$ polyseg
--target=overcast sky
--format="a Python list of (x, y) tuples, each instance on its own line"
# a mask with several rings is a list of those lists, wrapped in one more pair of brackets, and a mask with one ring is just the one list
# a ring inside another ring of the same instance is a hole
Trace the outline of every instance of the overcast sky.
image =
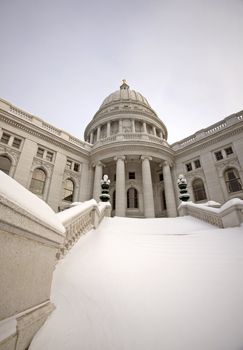
[(167, 126), (170, 142), (174, 142), (188, 136), (198, 130), (208, 126), (231, 114), (243, 109), (243, 0), (108, 0), (104, 1), (92, 0), (0, 0), (0, 31), (1, 35), (0, 66), (0, 97), (66, 131), (82, 139), (85, 127), (92, 118), (106, 96), (118, 89), (123, 78), (127, 79), (131, 89), (138, 91), (147, 98), (151, 106)]

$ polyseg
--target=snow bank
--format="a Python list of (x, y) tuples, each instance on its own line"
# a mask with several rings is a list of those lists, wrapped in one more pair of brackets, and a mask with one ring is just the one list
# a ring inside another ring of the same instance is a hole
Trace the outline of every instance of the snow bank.
[(54, 275), (51, 298), (57, 308), (34, 338), (29, 350), (80, 350), (162, 350), (237, 350), (243, 348), (243, 303), (243, 228), (219, 229), (194, 218), (187, 216), (173, 219), (151, 219), (105, 218), (99, 227), (80, 239), (67, 256), (57, 265)]
[(64, 235), (65, 231), (64, 227), (58, 219), (54, 211), (42, 200), (31, 192), (29, 191), (13, 179), (1, 171), (0, 172), (0, 197), (1, 197), (11, 202), (24, 210), (32, 215), (44, 224), (50, 227), (56, 231), (60, 234)]

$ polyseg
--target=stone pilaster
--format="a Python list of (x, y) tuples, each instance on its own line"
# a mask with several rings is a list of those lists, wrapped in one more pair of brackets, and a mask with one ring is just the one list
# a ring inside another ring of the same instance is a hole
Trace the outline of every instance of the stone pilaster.
[(132, 132), (135, 133), (135, 121), (136, 120), (132, 119)]
[(156, 128), (157, 127), (153, 126), (153, 133), (155, 137), (156, 135)]
[(109, 121), (107, 124), (107, 137), (111, 136), (110, 135), (110, 133), (111, 125)]
[(119, 123), (119, 133), (121, 134), (123, 130), (122, 129), (122, 121), (120, 118)]
[(143, 122), (143, 132), (146, 133), (147, 133), (147, 127), (146, 122)]
[(97, 141), (101, 140), (100, 139), (100, 134), (101, 128), (102, 127), (98, 126), (97, 131)]
[(100, 162), (98, 162), (94, 165), (95, 167), (94, 181), (93, 192), (93, 197), (97, 202), (101, 201), (99, 199), (99, 196), (101, 192), (101, 184), (100, 182), (102, 178), (103, 166), (104, 165)]
[(90, 143), (93, 144), (93, 130), (90, 134)]
[(126, 214), (126, 203), (125, 182), (125, 156), (120, 156), (113, 158), (116, 162), (116, 216), (124, 217)]
[(175, 217), (177, 216), (176, 203), (174, 191), (174, 187), (173, 186), (171, 172), (169, 163), (166, 160), (163, 164), (163, 168), (164, 186), (165, 194), (167, 210), (168, 217)]
[(150, 162), (152, 158), (147, 156), (143, 156), (141, 157), (142, 163), (142, 179), (143, 187), (144, 207), (144, 213), (146, 218), (153, 217), (155, 216), (154, 205), (153, 191), (152, 180), (151, 175)]

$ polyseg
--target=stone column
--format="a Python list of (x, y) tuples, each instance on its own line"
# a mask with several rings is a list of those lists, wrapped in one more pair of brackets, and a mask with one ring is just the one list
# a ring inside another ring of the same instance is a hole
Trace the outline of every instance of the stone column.
[(99, 126), (98, 125), (97, 132), (97, 141), (101, 140), (100, 139), (100, 131), (101, 127)]
[(161, 139), (163, 139), (163, 134), (161, 130), (159, 134)]
[(153, 132), (154, 136), (157, 136), (156, 132), (156, 128), (157, 127), (153, 126)]
[(163, 164), (163, 170), (164, 186), (166, 202), (167, 210), (168, 217), (175, 217), (177, 216), (176, 203), (173, 185), (172, 180), (171, 172), (169, 163), (166, 160)]
[(93, 198), (98, 202), (100, 201), (99, 196), (101, 192), (101, 184), (100, 182), (102, 178), (102, 174), (103, 168), (102, 170), (103, 165), (100, 161), (95, 164), (94, 185), (93, 188)]
[(114, 158), (116, 162), (116, 216), (124, 217), (126, 214), (126, 202), (125, 183), (125, 166), (124, 159), (125, 161), (125, 156), (119, 156)]
[(135, 133), (135, 121), (136, 120), (132, 119), (132, 132)]
[(93, 130), (90, 134), (90, 143), (93, 144)]
[(151, 175), (150, 162), (152, 159), (152, 157), (144, 156), (141, 157), (142, 163), (142, 178), (143, 188), (144, 208), (144, 213), (146, 218), (153, 217), (155, 217), (154, 204), (153, 191), (152, 180)]
[(146, 122), (143, 122), (143, 132), (146, 133), (147, 133), (147, 129)]
[(109, 121), (107, 124), (107, 137), (111, 136), (110, 135), (110, 129), (111, 125)]

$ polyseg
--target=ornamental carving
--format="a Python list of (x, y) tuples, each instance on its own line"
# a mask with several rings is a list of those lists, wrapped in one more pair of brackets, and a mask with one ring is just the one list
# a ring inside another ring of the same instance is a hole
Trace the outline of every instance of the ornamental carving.
[(204, 174), (203, 169), (195, 169), (197, 170), (193, 170), (185, 174), (186, 178), (189, 179), (197, 177), (203, 177), (204, 179)]
[(237, 158), (232, 158), (234, 159), (230, 158), (232, 159), (228, 159), (215, 164), (218, 169), (220, 170), (224, 168), (229, 166), (233, 166), (240, 167), (240, 166), (239, 162)]
[(0, 145), (0, 153), (3, 154), (9, 155), (12, 160), (16, 163), (19, 157), (20, 153), (20, 151), (16, 151), (6, 146), (4, 146)]
[(123, 131), (124, 133), (128, 132), (132, 132), (132, 125), (131, 120), (127, 119), (124, 119), (123, 122)]
[(48, 162), (44, 160), (38, 158), (34, 158), (32, 165), (32, 169), (36, 167), (41, 167), (41, 166), (47, 169), (49, 173), (51, 173), (53, 169), (53, 164), (51, 164)]
[(72, 178), (78, 180), (80, 179), (80, 172), (77, 172), (79, 173), (69, 170), (65, 170), (64, 173), (64, 177), (67, 178)]

